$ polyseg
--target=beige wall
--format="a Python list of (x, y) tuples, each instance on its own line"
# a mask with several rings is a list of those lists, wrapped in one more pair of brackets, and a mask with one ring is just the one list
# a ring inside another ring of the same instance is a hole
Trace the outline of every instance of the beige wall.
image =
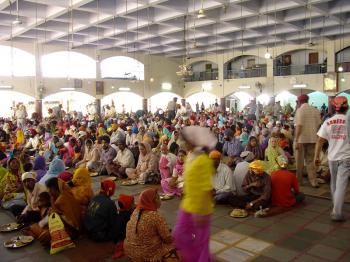
[[(319, 91), (323, 90), (323, 74), (302, 75), (281, 77), (273, 77), (273, 64), (272, 60), (267, 60), (267, 77), (257, 78), (235, 79), (225, 80), (223, 74), (223, 64), (235, 57), (242, 55), (240, 51), (233, 51), (222, 54), (214, 55), (207, 55), (190, 59), (188, 63), (192, 63), (205, 60), (218, 64), (219, 74), (218, 80), (201, 82), (202, 81), (185, 83), (175, 74), (178, 69), (178, 65), (183, 61), (180, 59), (170, 58), (162, 56), (153, 56), (149, 57), (143, 54), (129, 54), (129, 56), (138, 60), (145, 64), (145, 81), (132, 82), (127, 80), (104, 80), (105, 91), (104, 96), (118, 91), (118, 87), (129, 87), (131, 91), (143, 97), (148, 98), (161, 91), (161, 83), (167, 82), (172, 84), (172, 92), (186, 98), (192, 94), (203, 91), (203, 83), (211, 83), (212, 89), (206, 91), (216, 95), (218, 97), (224, 97), (238, 91), (243, 91), (247, 92), (253, 96), (258, 95), (258, 90), (254, 87), (258, 81), (263, 85), (263, 92), (272, 96), (277, 94), (284, 90), (288, 90), (293, 89), (292, 83), (303, 83), (307, 84), (307, 88)], [(42, 83), (45, 89), (43, 97), (60, 91), (60, 88), (67, 86), (67, 79), (51, 78), (42, 78), (40, 72), (40, 65), (37, 65), (37, 77), (0, 77), (0, 83), (4, 85), (12, 84), (14, 87), (14, 91), (22, 92), (33, 97), (38, 97), (37, 87)], [(334, 41), (326, 41), (324, 45), (318, 41), (315, 46), (311, 48), (304, 45), (284, 45), (269, 49), (274, 57), (293, 50), (304, 49), (310, 49), (326, 53), (327, 59), (327, 72), (335, 72), (335, 53), (341, 49), (340, 40)], [(67, 50), (65, 46), (41, 45), (18, 43), (13, 43), (14, 47), (19, 48), (39, 57), (52, 52)], [(75, 91), (81, 91), (90, 95), (95, 96), (95, 81), (91, 79), (83, 79), (83, 88)], [(345, 82), (339, 82), (339, 91), (349, 90), (350, 80), (350, 73), (344, 73)], [(263, 57), (266, 49), (262, 47), (261, 48), (244, 51), (243, 55), (254, 55)], [(126, 54), (110, 51), (102, 51), (99, 53), (100, 61), (111, 56), (124, 55)], [(95, 50), (89, 49), (75, 49), (74, 51), (82, 53), (94, 59), (96, 58), (96, 54)], [(247, 85), (251, 86), (251, 90), (244, 90), (237, 88), (242, 85)], [(350, 37), (344, 40), (344, 46), (350, 46)], [(97, 80), (100, 80), (99, 75), (99, 70), (97, 70)], [(10, 45), (9, 41), (1, 44), (4, 45)], [(152, 76), (154, 82), (149, 81)]]

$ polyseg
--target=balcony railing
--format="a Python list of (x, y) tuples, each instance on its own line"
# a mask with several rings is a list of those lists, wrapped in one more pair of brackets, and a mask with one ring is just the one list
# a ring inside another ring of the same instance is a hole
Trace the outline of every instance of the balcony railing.
[(225, 79), (232, 79), (245, 78), (262, 77), (266, 77), (267, 73), (266, 67), (254, 67), (256, 68), (246, 69), (239, 69), (227, 70), (225, 73)]
[(274, 75), (277, 76), (299, 75), (306, 74), (315, 74), (326, 73), (327, 69), (327, 68), (326, 64), (310, 64), (306, 65), (299, 65), (279, 66), (275, 66), (274, 69)]
[(213, 80), (217, 80), (218, 78), (218, 71), (208, 72), (210, 71), (205, 71), (203, 72), (193, 72), (193, 75), (185, 81), (188, 81), (186, 82), (202, 81)]
[(342, 63), (337, 63), (336, 69), (338, 72), (338, 67), (341, 66), (343, 67), (343, 72), (350, 72), (350, 62), (340, 62)]

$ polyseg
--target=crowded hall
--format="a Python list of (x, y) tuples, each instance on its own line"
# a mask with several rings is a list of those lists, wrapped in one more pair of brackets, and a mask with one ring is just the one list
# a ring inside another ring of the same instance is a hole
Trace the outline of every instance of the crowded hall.
[(350, 262), (350, 0), (28, 0), (0, 0), (0, 262), (44, 262), (48, 261), (93, 262), (115, 261), (128, 262)]

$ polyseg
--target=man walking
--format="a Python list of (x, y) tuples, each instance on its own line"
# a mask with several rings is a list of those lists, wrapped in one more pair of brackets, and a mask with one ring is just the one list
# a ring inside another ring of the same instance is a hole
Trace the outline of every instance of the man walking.
[(309, 181), (312, 187), (319, 187), (316, 179), (316, 168), (313, 162), (313, 157), (315, 153), (315, 144), (317, 140), (317, 132), (319, 127), (321, 123), (321, 119), (319, 111), (313, 107), (308, 104), (309, 97), (306, 95), (302, 95), (298, 97), (298, 102), (300, 106), (296, 111), (295, 120), (296, 129), (295, 134), (295, 153), (297, 173), (299, 184), (302, 185), (303, 173), (305, 164)]
[(336, 114), (332, 117), (324, 122), (317, 134), (318, 138), (314, 160), (316, 165), (320, 165), (320, 153), (323, 145), (327, 140), (329, 144), (328, 153), (328, 158), (331, 177), (331, 189), (333, 205), (333, 209), (331, 215), (331, 219), (334, 221), (344, 221), (343, 209), (344, 199), (350, 174), (350, 149), (349, 138), (347, 130), (348, 123), (347, 122), (346, 113), (348, 109), (348, 102), (345, 96), (334, 97), (333, 104), (335, 107)]

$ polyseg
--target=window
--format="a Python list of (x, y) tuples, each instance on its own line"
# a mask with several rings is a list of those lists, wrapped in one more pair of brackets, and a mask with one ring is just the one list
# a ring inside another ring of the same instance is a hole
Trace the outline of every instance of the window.
[(9, 91), (1, 90), (0, 93), (1, 98), (2, 98), (0, 106), (0, 116), (3, 117), (11, 117), (13, 113), (12, 107), (13, 108), (20, 103), (24, 104), (25, 107), (29, 118), (30, 118), (32, 113), (35, 112), (35, 98), (34, 98), (30, 96), (19, 92), (13, 91)]
[(8, 46), (0, 46), (0, 55), (1, 59), (0, 68), (0, 76), (35, 76), (35, 59), (34, 55), (20, 49)]
[(177, 97), (178, 99), (177, 103), (180, 104), (181, 102), (181, 97), (178, 95), (174, 93), (170, 92), (162, 92), (152, 96), (149, 100), (149, 108), (151, 112), (156, 112), (158, 108), (159, 109), (166, 110), (167, 106), (169, 101), (173, 100), (174, 97)]
[(186, 98), (186, 102), (189, 102), (191, 106), (194, 111), (196, 110), (196, 103), (198, 102), (200, 108), (201, 106), (201, 104), (204, 103), (205, 108), (208, 108), (216, 102), (218, 102), (218, 97), (213, 94), (206, 92), (201, 92), (193, 94)]
[(126, 112), (135, 112), (138, 110), (142, 110), (143, 106), (143, 98), (140, 96), (134, 93), (130, 92), (118, 92), (114, 93), (104, 97), (101, 102), (102, 106), (108, 105), (112, 105), (113, 102), (115, 107), (115, 108), (118, 113), (123, 112), (123, 110)]
[(95, 101), (94, 97), (89, 95), (82, 92), (72, 91), (65, 91), (63, 92), (59, 92), (48, 96), (43, 99), (43, 115), (44, 117), (48, 116), (48, 109), (52, 108), (59, 105), (60, 104), (62, 104), (63, 110), (66, 112), (70, 112), (74, 111), (81, 112), (85, 115), (87, 114), (87, 105)]
[(129, 57), (121, 56), (117, 56), (104, 59), (101, 63), (101, 74), (102, 78), (110, 78), (125, 79), (144, 80), (144, 65), (140, 62), (135, 59)]
[(56, 52), (45, 55), (42, 58), (42, 69), (43, 77), (70, 78), (96, 78), (96, 61), (93, 59), (85, 55), (76, 52), (60, 51), (61, 52)]

